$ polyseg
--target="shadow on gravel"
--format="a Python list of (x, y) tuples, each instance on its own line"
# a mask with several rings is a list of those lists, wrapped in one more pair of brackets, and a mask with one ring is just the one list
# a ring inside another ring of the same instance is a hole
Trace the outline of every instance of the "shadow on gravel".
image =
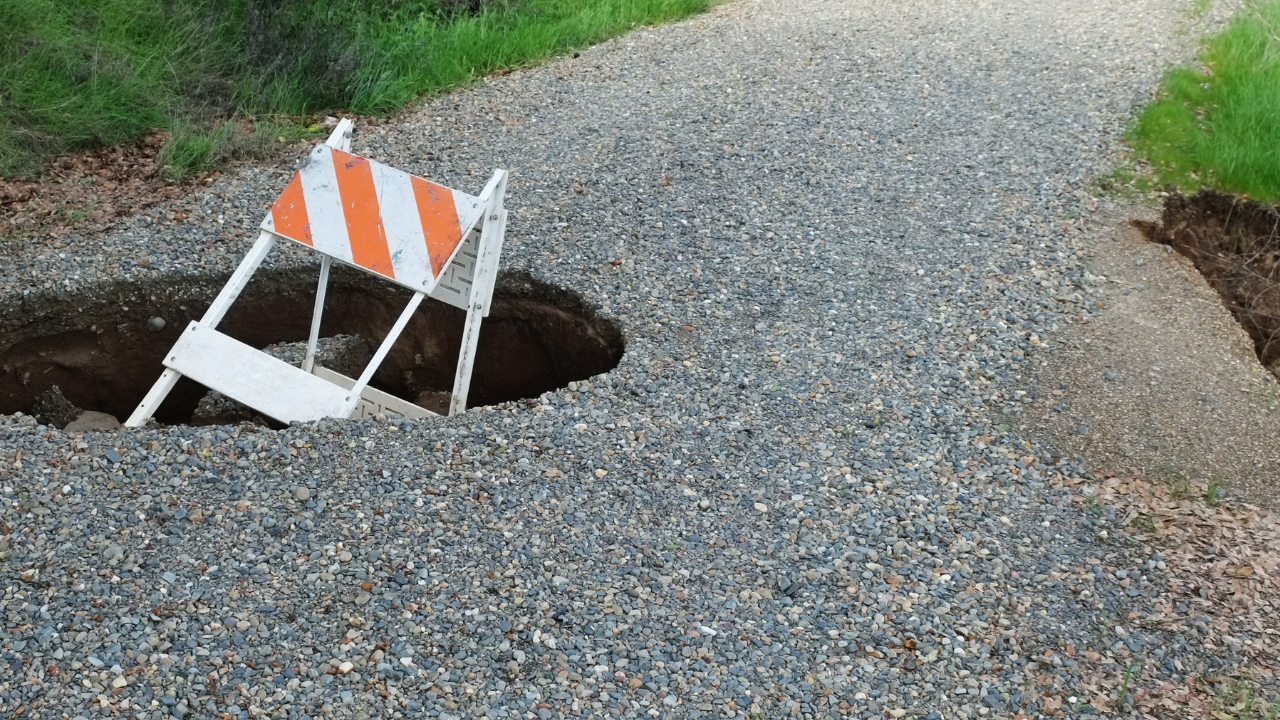
[(1202, 191), (1191, 198), (1176, 193), (1166, 201), (1160, 223), (1133, 221), (1132, 225), (1140, 230), (1147, 240), (1169, 246), (1191, 260), (1252, 339), (1259, 359), (1273, 375), (1280, 376), (1280, 211), (1276, 207), (1220, 193)]
[[(124, 418), (130, 413), (162, 371), (161, 360), (190, 320), (198, 319), (226, 280), (226, 276), (177, 276), (0, 300), (0, 413), (29, 412), (36, 398), (56, 384), (74, 405)], [(624, 352), (624, 340), (618, 324), (598, 317), (575, 295), (517, 273), (500, 275), (489, 317), (483, 323), (469, 399), (473, 407), (532, 397), (615, 368)], [(451, 390), (465, 317), (462, 311), (430, 299), (421, 306), (370, 384), (394, 395), (431, 406)], [(317, 278), (314, 269), (260, 271), (218, 328), (253, 347), (307, 340)], [(379, 343), (408, 301), (408, 293), (348, 269), (335, 268), (330, 280), (321, 336), (354, 335)], [(155, 415), (158, 421), (169, 424), (189, 423), (205, 388), (184, 378)]]

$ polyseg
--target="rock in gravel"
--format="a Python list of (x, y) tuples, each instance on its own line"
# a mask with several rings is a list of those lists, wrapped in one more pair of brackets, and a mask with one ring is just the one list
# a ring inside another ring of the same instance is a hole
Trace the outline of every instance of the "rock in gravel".
[(250, 423), (267, 426), (268, 421), (252, 409), (216, 391), (209, 390), (201, 398), (193, 412), (191, 421), (193, 425), (222, 425), (227, 424)]
[[(315, 364), (354, 378), (359, 376), (372, 357), (373, 350), (368, 340), (354, 335), (335, 335), (328, 337), (320, 338), (317, 343), (315, 358)], [(270, 356), (300, 367), (305, 357), (307, 342), (277, 343), (263, 349)]]
[(167, 324), (164, 318), (157, 316), (153, 316), (147, 322), (147, 326), (148, 330), (154, 333), (162, 331), (166, 326)]
[(305, 502), (309, 500), (311, 496), (311, 490), (306, 487), (299, 487), (295, 489), (294, 494), (295, 499), (301, 502)]
[(38, 396), (32, 406), (32, 412), (40, 422), (60, 428), (64, 427), (81, 416), (84, 411), (66, 399), (58, 385), (53, 385)]
[(85, 411), (63, 428), (65, 432), (88, 432), (113, 431), (121, 429), (121, 424), (115, 416), (105, 413), (93, 411)]

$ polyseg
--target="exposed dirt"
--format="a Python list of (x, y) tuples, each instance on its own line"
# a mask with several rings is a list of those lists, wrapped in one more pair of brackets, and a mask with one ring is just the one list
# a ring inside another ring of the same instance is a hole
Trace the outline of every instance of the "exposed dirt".
[(1102, 291), (1101, 310), (1089, 322), (1071, 326), (1065, 334), (1066, 345), (1049, 355), (1036, 376), (1041, 387), (1061, 398), (1060, 411), (1047, 406), (1026, 416), (1027, 432), (1043, 434), (1064, 451), (1082, 456), (1096, 470), (1137, 473), (1175, 481), (1223, 482), (1234, 496), (1261, 505), (1276, 507), (1280, 480), (1280, 384), (1260, 364), (1252, 341), (1189, 259), (1166, 246), (1148, 242), (1128, 221), (1136, 216), (1151, 221), (1157, 211), (1146, 206), (1117, 207), (1088, 245), (1088, 267)]
[[(0, 413), (30, 412), (35, 399), (55, 384), (76, 407), (126, 417), (162, 371), (160, 360), (191, 320), (199, 318), (226, 278), (184, 277), (161, 282), (127, 283), (79, 292), (73, 297), (54, 295), (19, 298), (0, 308)], [(574, 296), (520, 275), (501, 275), (489, 316), (483, 323), (469, 399), (472, 406), (527, 398), (613, 369), (621, 358), (624, 342), (618, 326), (596, 317)], [(437, 301), (424, 302), (374, 377), (373, 386), (412, 401), (425, 394), (447, 392), (452, 386), (465, 313)], [(314, 271), (260, 271), (218, 328), (255, 347), (307, 339), (316, 283)], [(335, 270), (330, 281), (321, 336), (348, 334), (380, 342), (407, 302), (409, 294), (358, 273)], [(160, 422), (188, 423), (206, 389), (183, 379), (155, 415)], [(165, 319), (164, 328), (153, 333), (147, 322), (156, 316)]]
[(1251, 338), (1260, 362), (1280, 377), (1280, 211), (1275, 207), (1228, 195), (1203, 191), (1192, 198), (1174, 194), (1165, 204), (1160, 223), (1138, 221), (1134, 223), (1150, 241), (1167, 245), (1190, 259), (1217, 292)]

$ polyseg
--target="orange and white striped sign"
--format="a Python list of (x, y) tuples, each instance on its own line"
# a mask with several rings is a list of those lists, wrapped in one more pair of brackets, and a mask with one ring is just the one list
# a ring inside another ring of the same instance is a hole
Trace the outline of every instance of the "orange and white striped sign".
[(261, 226), (264, 230), (311, 247), (338, 260), (361, 267), (417, 291), (431, 292), (483, 212), (482, 200), (376, 162), (321, 144), (316, 147), (286, 188)]

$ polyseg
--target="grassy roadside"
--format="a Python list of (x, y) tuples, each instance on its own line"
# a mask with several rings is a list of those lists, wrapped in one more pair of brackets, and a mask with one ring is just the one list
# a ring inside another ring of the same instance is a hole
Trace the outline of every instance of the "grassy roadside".
[(711, 0), (349, 0), (339, 3), (316, 0), (5, 0), (7, 22), (0, 29), (0, 178), (34, 174), (54, 155), (135, 141), (157, 128), (173, 134), (161, 156), (175, 178), (213, 166), (221, 160), (306, 128), (315, 114), (340, 108), (360, 113), (386, 113), (419, 96), (446, 90), (496, 70), (523, 66), (617, 35), (635, 26), (678, 19), (707, 9)]
[(1145, 108), (1131, 128), (1128, 137), (1139, 159), (1148, 163), (1157, 183), (1174, 185), (1187, 192), (1204, 187), (1245, 195), (1264, 202), (1280, 202), (1280, 0), (1258, 0), (1245, 6), (1226, 29), (1204, 42), (1197, 67), (1176, 68), (1165, 75), (1157, 99)]

